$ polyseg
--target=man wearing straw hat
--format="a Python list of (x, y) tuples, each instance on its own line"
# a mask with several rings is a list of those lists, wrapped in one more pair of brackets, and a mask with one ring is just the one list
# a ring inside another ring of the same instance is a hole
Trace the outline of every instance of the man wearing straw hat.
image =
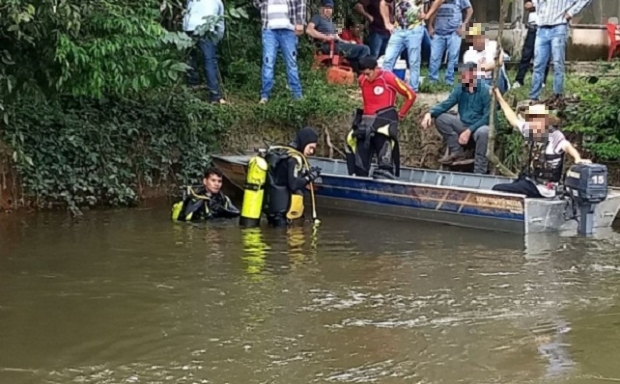
[(509, 123), (523, 134), (528, 144), (528, 161), (518, 179), (511, 183), (494, 185), (493, 190), (511, 193), (523, 194), (531, 198), (554, 197), (556, 193), (556, 187), (562, 178), (565, 153), (567, 153), (574, 159), (575, 163), (589, 163), (589, 160), (582, 159), (579, 153), (558, 128), (560, 121), (556, 116), (551, 114), (544, 104), (530, 105), (525, 113), (525, 119), (519, 118), (503, 98), (498, 89), (493, 90)]

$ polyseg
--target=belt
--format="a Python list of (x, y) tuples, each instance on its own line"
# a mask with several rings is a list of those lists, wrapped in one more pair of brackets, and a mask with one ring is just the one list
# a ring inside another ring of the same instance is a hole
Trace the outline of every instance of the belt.
[(560, 26), (567, 25), (567, 23), (562, 23), (558, 24), (550, 25), (538, 26), (538, 28), (545, 29), (551, 29)]

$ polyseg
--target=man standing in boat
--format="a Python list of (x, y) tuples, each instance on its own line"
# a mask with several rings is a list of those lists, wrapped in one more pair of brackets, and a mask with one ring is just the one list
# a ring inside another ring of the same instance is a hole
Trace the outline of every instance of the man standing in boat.
[[(410, 87), (391, 72), (381, 70), (378, 66), (377, 61), (372, 55), (359, 60), (360, 74), (358, 81), (362, 94), (363, 104), (363, 109), (357, 109), (354, 118), (352, 128), (347, 137), (346, 152), (348, 172), (352, 175), (367, 177), (370, 171), (370, 166), (373, 153), (377, 154), (378, 169), (372, 176), (378, 178), (382, 177), (392, 179), (399, 176), (400, 168), (398, 137), (398, 124), (406, 115), (415, 102), (416, 94)], [(395, 108), (397, 93), (405, 97), (405, 102), (398, 112)]]

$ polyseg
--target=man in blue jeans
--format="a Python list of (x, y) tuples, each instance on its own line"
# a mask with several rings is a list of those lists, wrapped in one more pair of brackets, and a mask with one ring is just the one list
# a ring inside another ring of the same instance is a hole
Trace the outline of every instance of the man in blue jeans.
[(569, 23), (573, 16), (581, 12), (592, 0), (534, 0), (533, 5), (537, 11), (538, 21), (538, 27), (535, 44), (533, 80), (530, 95), (530, 100), (538, 100), (542, 91), (544, 72), (551, 55), (553, 64), (554, 73), (553, 92), (556, 97), (561, 97), (564, 89), (565, 55), (566, 47), (569, 31)]
[[(461, 33), (469, 22), (474, 12), (470, 0), (435, 0), (435, 2), (441, 2), (439, 8), (435, 14), (430, 15), (428, 27), (429, 33), (431, 37), (431, 55), (429, 69), (429, 82), (439, 82), (439, 72), (444, 56), (447, 50), (448, 60), (445, 78), (445, 82), (449, 85), (453, 85), (454, 81), (454, 73), (458, 63), (462, 40)], [(463, 12), (465, 12), (465, 19), (463, 19)]]
[(262, 87), (260, 93), (260, 103), (263, 104), (267, 102), (274, 84), (275, 64), (279, 47), (285, 60), (288, 83), (294, 99), (302, 99), (302, 90), (297, 63), (297, 53), (298, 37), (302, 34), (305, 21), (306, 0), (253, 0), (255, 6), (260, 9), (262, 28), (263, 59), (262, 68)]
[[(224, 7), (221, 0), (189, 0), (187, 6), (187, 11), (183, 20), (183, 30), (198, 41), (198, 47), (202, 53), (204, 60), (207, 87), (209, 92), (209, 98), (212, 103), (224, 104), (225, 102), (221, 95), (218, 78), (219, 72), (217, 60), (217, 45), (223, 37), (225, 29), (224, 18)], [(188, 74), (190, 86), (198, 86), (198, 59), (196, 52), (192, 52), (189, 64), (191, 68)]]
[[(378, 58), (384, 54), (390, 37), (390, 32), (386, 29), (380, 10), (380, 4), (381, 0), (358, 0), (354, 8), (354, 10), (366, 19), (369, 23), (369, 34), (367, 38), (367, 44), (370, 49), (370, 54), (376, 58)], [(389, 14), (393, 16), (393, 11), (390, 9)], [(392, 4), (388, 2), (388, 6), (392, 6)], [(392, 16), (390, 22), (394, 22)]]
[(387, 71), (392, 71), (396, 62), (402, 51), (406, 49), (408, 58), (410, 74), (409, 82), (412, 89), (417, 92), (419, 89), (419, 79), (421, 59), (421, 48), (424, 35), (424, 20), (423, 5), (421, 0), (395, 0), (393, 19), (395, 23), (391, 22), (389, 2), (388, 0), (381, 0), (380, 6), (381, 12), (386, 28), (391, 34), (386, 50), (383, 67)]

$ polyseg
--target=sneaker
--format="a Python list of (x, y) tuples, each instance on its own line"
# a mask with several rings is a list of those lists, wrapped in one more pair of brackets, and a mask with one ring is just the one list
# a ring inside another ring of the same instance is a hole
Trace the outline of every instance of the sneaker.
[(268, 101), (268, 99), (266, 98), (261, 98), (259, 102), (259, 104), (266, 104)]
[(517, 89), (521, 87), (523, 85), (521, 84), (517, 81), (515, 81), (512, 86), (512, 88)]
[(466, 153), (464, 152), (459, 152), (457, 153), (452, 153), (445, 156), (438, 160), (438, 162), (442, 164), (447, 165), (454, 163), (456, 161), (465, 160), (466, 158)]

